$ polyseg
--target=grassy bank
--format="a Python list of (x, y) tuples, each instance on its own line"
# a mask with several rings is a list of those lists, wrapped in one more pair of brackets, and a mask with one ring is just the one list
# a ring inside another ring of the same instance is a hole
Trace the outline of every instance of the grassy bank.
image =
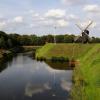
[(72, 94), (73, 100), (100, 100), (100, 44), (95, 44), (84, 56), (80, 57), (80, 64), (75, 67), (77, 68), (75, 68), (73, 77), (74, 81), (74, 85), (72, 89)]
[(47, 59), (51, 59), (53, 57), (66, 57), (70, 59), (73, 58), (80, 61), (79, 62), (79, 64), (78, 62), (74, 70), (73, 77), (74, 84), (73, 85), (71, 93), (72, 95), (72, 99), (75, 100), (99, 100), (100, 98), (100, 44), (55, 44), (57, 45), (53, 44), (47, 44), (41, 48), (38, 50), (37, 50), (36, 54), (36, 58), (39, 57), (43, 57)]
[(69, 58), (69, 59), (73, 58), (77, 59), (80, 58), (86, 54), (94, 45), (94, 44), (89, 45), (91, 44), (73, 44), (75, 43), (71, 44), (65, 44), (67, 43), (63, 44), (65, 43), (61, 44), (57, 44), (49, 43), (43, 46), (43, 47), (38, 50), (37, 50), (36, 54), (36, 58), (39, 57), (37, 58), (42, 57), (43, 57), (47, 59), (51, 59), (53, 57), (62, 57)]

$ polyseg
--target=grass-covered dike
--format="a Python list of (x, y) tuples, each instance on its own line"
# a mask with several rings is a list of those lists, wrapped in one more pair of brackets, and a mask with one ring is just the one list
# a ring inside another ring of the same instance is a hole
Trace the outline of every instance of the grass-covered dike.
[(47, 59), (51, 59), (53, 57), (63, 57), (71, 59), (75, 58), (74, 59), (77, 61), (78, 61), (74, 70), (73, 77), (73, 86), (71, 91), (72, 99), (75, 100), (99, 100), (100, 98), (100, 44), (73, 44), (75, 43), (71, 44), (54, 44), (50, 43), (45, 45), (41, 48), (37, 50), (36, 54), (36, 58), (42, 57)]

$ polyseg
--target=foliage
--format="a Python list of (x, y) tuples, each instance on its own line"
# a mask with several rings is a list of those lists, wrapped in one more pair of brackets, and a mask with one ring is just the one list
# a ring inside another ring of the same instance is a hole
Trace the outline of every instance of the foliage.
[(54, 57), (54, 55), (51, 59), (52, 62), (69, 62), (69, 59), (64, 57)]
[(0, 31), (0, 49), (7, 49), (12, 48), (18, 45), (19, 45), (19, 43), (15, 37), (14, 36), (16, 35), (8, 35), (4, 32)]
[[(41, 46), (47, 43), (54, 43), (54, 35), (49, 35), (51, 34), (47, 35), (39, 36), (32, 34), (34, 35), (21, 35), (14, 33), (8, 34), (4, 33), (6, 32), (0, 31), (0, 48), (2, 48), (7, 49), (12, 48), (16, 46), (31, 46), (32, 45), (37, 46)], [(71, 34), (71, 35), (66, 34), (64, 35), (57, 35), (55, 36), (56, 42), (57, 43), (73, 43), (74, 42), (74, 38), (77, 36)], [(100, 43), (100, 38), (92, 37), (91, 39), (91, 43)]]

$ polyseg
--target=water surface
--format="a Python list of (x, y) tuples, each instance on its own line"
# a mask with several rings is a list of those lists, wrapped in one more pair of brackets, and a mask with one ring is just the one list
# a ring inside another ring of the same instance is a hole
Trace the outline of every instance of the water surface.
[(63, 67), (63, 63), (60, 70), (60, 67), (57, 67), (57, 64), (51, 64), (43, 62), (37, 62), (37, 61), (32, 59), (26, 55), (20, 54), (18, 56), (13, 58), (12, 61), (7, 62), (9, 63), (0, 64), (0, 100), (68, 100), (69, 98), (69, 92), (71, 88), (72, 82), (71, 83), (72, 77), (72, 72), (71, 70), (67, 70), (67, 64), (65, 69), (65, 63), (64, 65), (64, 70)]

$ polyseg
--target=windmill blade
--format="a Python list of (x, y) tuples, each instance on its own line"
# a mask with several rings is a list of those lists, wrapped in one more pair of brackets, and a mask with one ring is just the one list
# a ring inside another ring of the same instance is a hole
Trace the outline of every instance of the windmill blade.
[(89, 24), (84, 30), (87, 30), (89, 27), (93, 22), (92, 20)]
[(75, 24), (82, 32), (83, 30), (78, 24)]

